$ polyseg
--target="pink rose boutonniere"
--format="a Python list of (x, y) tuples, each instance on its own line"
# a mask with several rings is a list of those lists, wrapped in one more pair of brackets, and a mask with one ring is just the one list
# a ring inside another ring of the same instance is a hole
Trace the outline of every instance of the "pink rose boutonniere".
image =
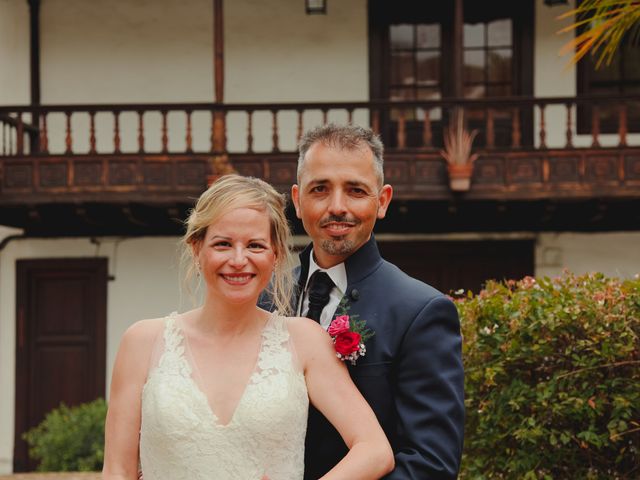
[(336, 316), (329, 326), (328, 332), (332, 337), (337, 357), (343, 361), (350, 361), (353, 366), (358, 358), (366, 354), (366, 349), (365, 342), (376, 333), (366, 327), (366, 322), (357, 318), (359, 315), (346, 315), (347, 309), (346, 302), (341, 302), (340, 306), (343, 311), (341, 315)]

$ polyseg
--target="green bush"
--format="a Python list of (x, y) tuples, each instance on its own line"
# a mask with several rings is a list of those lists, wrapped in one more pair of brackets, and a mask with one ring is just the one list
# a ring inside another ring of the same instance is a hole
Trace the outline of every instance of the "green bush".
[(25, 433), (23, 437), (29, 445), (29, 453), (32, 458), (39, 461), (38, 471), (98, 471), (102, 469), (104, 450), (104, 428), (107, 406), (104, 399), (97, 399), (92, 402), (83, 404), (70, 408), (63, 404), (48, 413), (43, 421), (37, 426)]
[(576, 276), (567, 273), (558, 279), (537, 279), (528, 277), (519, 282), (489, 283), (480, 294), (455, 300), (463, 323), (467, 423), (461, 479), (640, 479), (640, 280), (620, 281), (599, 274)]

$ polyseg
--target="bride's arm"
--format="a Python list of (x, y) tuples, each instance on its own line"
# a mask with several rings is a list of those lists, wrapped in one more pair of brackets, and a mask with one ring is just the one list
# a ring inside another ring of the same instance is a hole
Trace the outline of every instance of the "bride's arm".
[(373, 412), (352, 381), (344, 364), (336, 356), (333, 344), (328, 334), (317, 323), (307, 319), (292, 319), (290, 328), (296, 349), (303, 367), (310, 400), (314, 405), (331, 423), (339, 432), (349, 449), (348, 454), (332, 469), (321, 480), (340, 479), (378, 479), (391, 471), (394, 466), (393, 453), (388, 441)]
[(122, 338), (116, 358), (113, 370), (105, 429), (105, 451), (102, 475), (103, 480), (138, 480), (138, 462), (139, 436), (141, 416), (141, 393), (146, 378), (153, 341), (160, 325), (158, 321), (143, 321), (135, 324), (126, 331)]

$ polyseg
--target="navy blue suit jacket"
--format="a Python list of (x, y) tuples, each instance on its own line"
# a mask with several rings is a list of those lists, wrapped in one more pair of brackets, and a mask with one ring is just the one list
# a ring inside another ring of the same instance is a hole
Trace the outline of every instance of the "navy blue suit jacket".
[[(380, 256), (374, 236), (345, 262), (348, 284), (345, 295), (349, 301), (349, 313), (359, 315), (376, 334), (366, 342), (366, 355), (349, 368), (352, 379), (374, 411), (392, 446), (395, 456), (396, 468), (385, 479), (404, 480), (456, 479), (459, 467), (463, 441), (464, 412), (463, 371), (461, 356), (461, 340), (457, 310), (451, 301), (439, 291), (407, 275)], [(347, 448), (336, 430), (313, 406), (309, 413), (305, 460), (305, 479), (317, 479), (339, 462), (347, 452)], [(302, 265), (298, 269), (298, 293), (303, 287), (308, 274), (310, 245), (300, 255)]]

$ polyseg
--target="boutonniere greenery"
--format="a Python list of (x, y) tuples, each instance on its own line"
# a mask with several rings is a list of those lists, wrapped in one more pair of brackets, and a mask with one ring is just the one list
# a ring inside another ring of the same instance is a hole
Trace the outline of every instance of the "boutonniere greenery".
[(343, 299), (338, 306), (338, 312), (328, 328), (328, 332), (332, 337), (337, 357), (343, 361), (350, 361), (352, 365), (356, 364), (357, 359), (366, 354), (366, 349), (365, 342), (375, 334), (372, 330), (366, 327), (366, 321), (359, 318), (358, 314), (348, 315), (349, 304), (347, 299)]

